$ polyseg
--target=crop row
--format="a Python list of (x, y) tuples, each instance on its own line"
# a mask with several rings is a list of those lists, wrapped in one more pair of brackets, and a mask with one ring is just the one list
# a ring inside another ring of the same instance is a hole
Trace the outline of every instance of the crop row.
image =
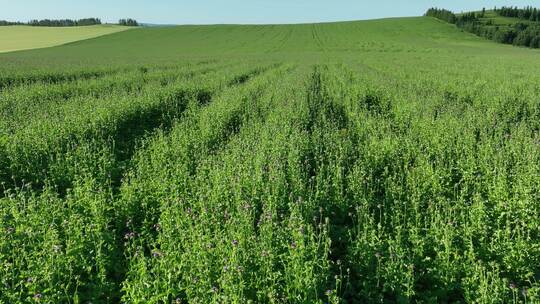
[[(25, 298), (30, 299), (35, 292), (60, 301), (73, 299), (73, 294), (78, 291), (83, 299), (90, 298), (105, 300), (114, 296), (118, 290), (117, 284), (122, 276), (122, 254), (118, 250), (118, 246), (122, 244), (123, 236), (118, 234), (113, 227), (118, 226), (116, 214), (122, 215), (121, 211), (126, 209), (116, 210), (112, 201), (113, 193), (109, 182), (101, 180), (101, 174), (115, 157), (104, 149), (102, 154), (96, 153), (96, 142), (89, 141), (77, 149), (79, 159), (67, 158), (63, 162), (72, 162), (79, 172), (73, 181), (73, 190), (68, 190), (65, 197), (60, 197), (53, 188), (46, 187), (43, 193), (32, 195), (30, 191), (11, 192), (9, 198), (3, 200), (2, 208), (4, 221), (2, 229), (6, 229), (9, 233), (2, 240), (2, 253), (11, 268), (2, 274), (6, 293), (2, 293), (7, 301), (18, 301)], [(187, 126), (196, 127), (181, 121), (187, 120), (192, 121), (202, 117), (206, 118), (196, 126), (202, 127), (209, 121), (222, 122), (205, 132), (214, 145), (220, 133), (222, 137), (233, 131), (246, 113), (243, 104), (257, 97), (259, 90), (264, 88), (267, 79), (276, 77), (275, 71), (259, 80), (255, 79), (253, 84), (247, 79), (263, 72), (267, 69), (261, 68), (237, 74), (229, 72), (221, 78), (214, 75), (215, 83), (224, 83), (226, 86), (242, 77), (244, 84), (222, 89), (222, 93), (216, 92), (216, 100), (205, 106), (199, 102), (190, 105), (187, 113), (175, 125), (171, 132), (178, 134)], [(220, 120), (208, 114), (230, 106), (234, 110)], [(94, 171), (84, 170), (85, 162), (91, 162), (93, 166), (103, 166)], [(44, 263), (44, 267), (34, 268), (31, 261)], [(49, 239), (49, 232), (58, 233), (59, 238)], [(161, 135), (157, 134), (157, 139), (169, 133), (162, 128)], [(14, 250), (27, 253), (14, 256)], [(54, 286), (48, 285), (51, 281), (55, 282)], [(239, 75), (252, 75), (247, 78)]]
[(193, 75), (165, 84), (147, 83), (139, 93), (116, 93), (109, 99), (105, 94), (79, 102), (75, 98), (58, 109), (64, 119), (34, 122), (1, 139), (0, 168), (11, 168), (3, 180), (8, 185), (13, 174), (16, 183), (43, 180), (39, 187), (10, 188), (0, 200), (1, 223), (0, 260), (6, 261), (0, 271), (0, 302), (29, 302), (38, 297), (42, 302), (95, 302), (164, 303), (177, 302), (200, 303), (486, 302), (538, 301), (540, 265), (538, 187), (540, 174), (539, 125), (540, 109), (531, 83), (524, 80), (516, 87), (501, 89), (504, 79), (488, 83), (478, 80), (463, 91), (461, 83), (424, 75), (386, 78), (384, 71), (361, 66), (357, 72), (344, 65), (325, 65), (313, 67), (267, 66), (256, 68), (233, 66)]
[(169, 125), (193, 102), (203, 104), (210, 101), (214, 93), (235, 81), (239, 77), (248, 77), (262, 71), (256, 68), (239, 67), (225, 72), (213, 72), (194, 75), (187, 79), (181, 79), (163, 86), (160, 82), (145, 84), (141, 92), (115, 94), (103, 97), (88, 96), (74, 99), (64, 105), (51, 109), (55, 115), (47, 115), (48, 119), (31, 120), (25, 121), (25, 126), (9, 136), (3, 138), (0, 158), (5, 165), (1, 171), (2, 181), (8, 188), (29, 183), (42, 185), (46, 182), (64, 188), (68, 187), (74, 168), (69, 167), (73, 162), (65, 161), (66, 158), (74, 157), (79, 146), (86, 143), (93, 147), (114, 146), (113, 153), (124, 159), (128, 158), (136, 144), (136, 139), (158, 127)]
[(21, 128), (33, 120), (46, 120), (63, 115), (60, 110), (65, 104), (83, 102), (91, 98), (96, 100), (113, 98), (118, 95), (136, 95), (144, 91), (145, 87), (151, 84), (165, 86), (171, 83), (191, 78), (198, 74), (202, 75), (223, 68), (223, 66), (217, 65), (194, 67), (187, 65), (171, 70), (167, 69), (147, 70), (137, 69), (120, 73), (116, 73), (98, 78), (58, 83), (59, 84), (39, 83), (15, 87), (0, 93), (0, 112), (3, 116), (0, 120), (0, 127), (4, 134), (12, 133)]

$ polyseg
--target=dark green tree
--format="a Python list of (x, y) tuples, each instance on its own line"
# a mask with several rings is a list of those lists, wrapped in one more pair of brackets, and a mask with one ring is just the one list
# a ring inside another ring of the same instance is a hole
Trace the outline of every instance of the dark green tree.
[(139, 26), (139, 24), (136, 20), (129, 18), (127, 19), (120, 19), (118, 23), (119, 25), (128, 26)]

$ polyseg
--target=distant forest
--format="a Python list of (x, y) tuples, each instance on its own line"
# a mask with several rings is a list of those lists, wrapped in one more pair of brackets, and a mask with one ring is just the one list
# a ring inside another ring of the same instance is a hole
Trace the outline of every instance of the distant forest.
[(119, 25), (130, 26), (139, 26), (139, 24), (136, 20), (127, 18), (129, 19), (120, 19), (118, 23)]
[(492, 19), (488, 19), (487, 22), (482, 22), (479, 18), (484, 18), (486, 13), (485, 8), (480, 12), (475, 12), (465, 13), (457, 15), (450, 11), (444, 9), (432, 8), (427, 11), (425, 15), (437, 18), (444, 21), (454, 24), (465, 31), (470, 32), (482, 37), (501, 43), (534, 48), (540, 48), (540, 9), (528, 7), (522, 9), (510, 7), (502, 7), (502, 8), (492, 10), (499, 16), (517, 18), (524, 21), (505, 26), (494, 24)]
[(54, 27), (63, 27), (80, 26), (84, 26), (97, 25), (102, 24), (100, 18), (85, 18), (77, 20), (68, 19), (64, 19), (56, 20), (50, 19), (36, 20), (32, 20), (26, 23), (22, 22), (12, 22), (8, 21), (0, 20), (0, 26), (17, 25), (41, 26)]
[[(98, 25), (103, 24), (99, 18), (85, 18), (83, 19), (75, 20), (69, 19), (51, 20), (53, 19), (33, 20), (26, 22), (13, 22), (2, 20), (0, 20), (0, 26), (23, 25), (35, 26), (54, 27), (62, 27), (85, 26)], [(119, 25), (132, 26), (139, 26), (139, 24), (136, 20), (132, 19), (120, 19), (118, 23)]]
[(538, 22), (540, 22), (540, 9), (535, 8), (531, 7), (527, 7), (523, 9), (518, 9), (516, 6), (515, 8), (511, 7), (503, 7), (499, 9), (495, 9), (496, 12), (501, 16), (518, 18), (520, 19)]

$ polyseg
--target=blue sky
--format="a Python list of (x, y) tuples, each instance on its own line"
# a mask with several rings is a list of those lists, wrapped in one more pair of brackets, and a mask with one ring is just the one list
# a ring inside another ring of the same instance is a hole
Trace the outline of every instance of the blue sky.
[(107, 22), (114, 22), (123, 17), (131, 17), (145, 23), (176, 24), (252, 23), (294, 23), (369, 19), (388, 17), (409, 16), (422, 15), (427, 8), (435, 6), (447, 8), (457, 12), (478, 9), (484, 7), (488, 7), (508, 5), (521, 6), (529, 5), (540, 7), (540, 0), (532, 1), (491, 1), (459, 0), (452, 1), (424, 0), (312, 0), (90, 0), (0, 0), (0, 20), (25, 21), (32, 19), (57, 18), (69, 18), (98, 17)]

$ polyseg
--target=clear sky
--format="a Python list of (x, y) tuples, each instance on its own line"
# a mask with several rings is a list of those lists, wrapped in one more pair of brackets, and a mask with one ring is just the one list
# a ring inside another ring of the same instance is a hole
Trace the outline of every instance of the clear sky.
[(166, 24), (205, 24), (228, 23), (292, 23), (355, 20), (405, 16), (420, 16), (430, 7), (438, 7), (445, 8), (458, 12), (505, 5), (522, 6), (530, 5), (540, 7), (540, 0), (530, 1), (512, 1), (446, 0), (296, 0), (89, 0), (0, 0), (0, 20), (21, 21), (27, 21), (31, 19), (48, 19), (95, 17), (101, 18), (105, 22), (115, 22), (120, 18), (128, 17), (136, 19), (140, 22)]

